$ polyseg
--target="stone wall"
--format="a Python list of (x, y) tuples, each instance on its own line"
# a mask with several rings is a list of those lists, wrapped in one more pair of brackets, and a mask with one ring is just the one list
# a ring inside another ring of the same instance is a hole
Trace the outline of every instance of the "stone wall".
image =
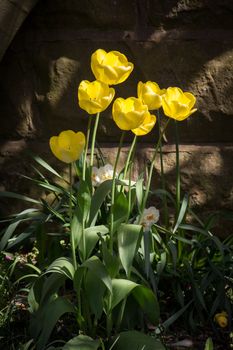
[[(198, 112), (180, 125), (181, 152), (183, 181), (183, 188), (190, 191), (194, 203), (202, 209), (233, 208), (232, 158), (233, 94), (233, 4), (231, 0), (62, 0), (40, 0), (34, 8), (18, 32), (0, 64), (0, 96), (1, 124), (0, 135), (1, 139), (0, 156), (1, 167), (0, 176), (1, 190), (22, 190), (29, 192), (27, 185), (19, 178), (18, 173), (30, 172), (30, 165), (25, 155), (26, 149), (35, 150), (59, 167), (63, 166), (50, 155), (48, 148), (48, 138), (65, 129), (86, 130), (87, 116), (77, 105), (77, 87), (82, 79), (94, 80), (89, 64), (91, 53), (98, 48), (122, 51), (136, 67), (129, 79), (124, 83), (116, 87), (117, 96), (125, 97), (136, 94), (137, 81), (155, 80), (161, 87), (178, 86), (185, 90), (192, 91), (197, 97)], [(111, 119), (110, 108), (101, 118), (98, 139), (111, 157), (114, 153), (112, 146), (119, 140), (119, 131)], [(167, 176), (172, 190), (174, 181), (174, 131), (171, 127), (167, 134), (168, 145), (164, 147)], [(149, 156), (151, 144), (156, 141), (156, 130), (140, 141), (145, 151), (144, 155)], [(139, 151), (138, 156), (139, 167), (143, 159)], [(127, 142), (132, 139), (129, 134)]]

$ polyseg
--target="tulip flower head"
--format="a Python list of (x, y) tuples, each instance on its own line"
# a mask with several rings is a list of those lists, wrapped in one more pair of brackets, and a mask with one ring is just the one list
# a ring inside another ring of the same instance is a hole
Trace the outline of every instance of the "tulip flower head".
[(154, 126), (156, 122), (156, 116), (154, 115), (152, 115), (148, 112), (142, 124), (137, 128), (131, 130), (134, 134), (138, 136), (142, 136), (147, 134), (151, 131)]
[(148, 113), (148, 107), (142, 103), (142, 101), (134, 97), (130, 97), (126, 99), (120, 98), (118, 98), (114, 101), (112, 111), (113, 118), (118, 127), (123, 130), (131, 130), (137, 128), (142, 124), (146, 117)]
[[(160, 214), (158, 209), (157, 209), (153, 206), (146, 209), (144, 209), (140, 224), (143, 226), (143, 231), (145, 232), (150, 230), (152, 225), (158, 222)], [(139, 217), (138, 215), (134, 223), (138, 223)]]
[(170, 87), (165, 91), (167, 92), (163, 95), (162, 104), (163, 109), (165, 115), (178, 121), (181, 121), (187, 118), (197, 110), (196, 108), (193, 109), (194, 104), (195, 106), (196, 99), (194, 95), (188, 92), (183, 92), (180, 88), (176, 87)]
[(115, 85), (124, 82), (128, 78), (134, 67), (133, 63), (129, 62), (128, 61), (125, 55), (117, 51), (113, 51), (107, 52), (102, 49), (98, 49), (92, 54), (91, 59), (91, 68), (96, 79), (110, 85)]
[(115, 89), (111, 88), (106, 84), (100, 81), (96, 80), (92, 82), (86, 81), (88, 80), (83, 80), (80, 84), (78, 90), (78, 94), (79, 106), (83, 109), (89, 114), (95, 114), (103, 111), (109, 106), (113, 99), (115, 94)]
[(79, 132), (75, 133), (75, 132), (71, 130), (66, 130), (68, 131), (63, 131), (57, 136), (55, 136), (51, 137), (49, 142), (52, 153), (60, 160), (68, 164), (73, 162), (79, 159), (83, 151), (85, 144), (85, 135), (81, 132)]
[(226, 311), (222, 311), (222, 312), (216, 314), (214, 318), (214, 321), (222, 328), (223, 328), (227, 327), (228, 323), (228, 315)]
[(137, 90), (138, 94), (138, 98), (142, 100), (143, 104), (147, 105), (149, 110), (153, 110), (158, 109), (161, 107), (162, 103), (162, 97), (166, 91), (166, 89), (160, 89), (159, 85), (157, 83), (150, 81), (149, 81), (145, 83), (139, 82), (138, 85)]

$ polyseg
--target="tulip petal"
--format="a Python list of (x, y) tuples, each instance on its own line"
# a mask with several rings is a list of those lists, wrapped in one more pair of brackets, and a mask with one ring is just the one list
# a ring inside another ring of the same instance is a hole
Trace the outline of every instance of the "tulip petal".
[(134, 133), (134, 134), (138, 136), (142, 136), (147, 134), (151, 131), (154, 126), (156, 122), (156, 116), (149, 113), (148, 114), (143, 122), (138, 128), (130, 130)]

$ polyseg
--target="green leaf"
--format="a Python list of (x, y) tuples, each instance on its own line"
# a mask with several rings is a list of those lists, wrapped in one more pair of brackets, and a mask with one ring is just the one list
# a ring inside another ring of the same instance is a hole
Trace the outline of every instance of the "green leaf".
[(209, 337), (206, 341), (204, 350), (214, 350), (212, 338)]
[(98, 320), (101, 316), (103, 311), (104, 306), (103, 305), (104, 296), (106, 289), (106, 287), (100, 279), (93, 273), (89, 270), (86, 275), (85, 278), (85, 296), (88, 300), (88, 304), (89, 304), (92, 311), (95, 315)]
[(113, 279), (112, 282), (112, 299), (110, 307), (112, 309), (116, 306), (132, 292), (132, 290), (138, 286), (138, 284), (129, 280), (125, 279)]
[(38, 204), (42, 205), (41, 204), (41, 202), (39, 201), (26, 196), (11, 192), (5, 191), (1, 191), (0, 193), (0, 197), (12, 198), (22, 200), (33, 203)]
[(92, 197), (90, 211), (89, 222), (89, 226), (94, 226), (97, 218), (98, 212), (105, 199), (107, 195), (111, 189), (112, 184), (112, 180), (106, 180), (97, 188), (93, 196)]
[(143, 184), (144, 180), (145, 179), (141, 178), (137, 180), (136, 185), (136, 195), (138, 207), (139, 213), (141, 212), (141, 208), (142, 206), (144, 193), (143, 188)]
[(43, 159), (36, 155), (31, 154), (31, 155), (35, 161), (39, 164), (44, 168), (53, 174), (62, 179), (63, 179), (61, 175), (54, 169), (45, 161)]
[(185, 216), (189, 201), (188, 195), (186, 194), (183, 199), (179, 214), (177, 220), (177, 221), (173, 230), (173, 233), (177, 232), (176, 231), (179, 227)]
[(154, 325), (158, 324), (159, 322), (159, 318), (160, 314), (159, 309), (159, 305), (156, 297), (153, 291), (150, 289), (142, 285), (139, 285), (134, 289), (132, 293), (134, 297), (140, 306), (141, 308), (147, 316), (150, 322)]
[(78, 192), (78, 199), (77, 204), (78, 202), (78, 208), (81, 214), (82, 219), (81, 222), (85, 223), (88, 219), (89, 214), (90, 212), (91, 200), (91, 196), (89, 187), (86, 181), (81, 181), (79, 185)]
[[(84, 229), (85, 244), (86, 254), (83, 259), (87, 259), (91, 254), (96, 244), (100, 238), (98, 234), (104, 235), (108, 233), (109, 231), (107, 227), (103, 225), (98, 225), (100, 226), (95, 226)], [(83, 249), (82, 251), (83, 244), (82, 240), (84, 239), (82, 237), (80, 242), (79, 249), (84, 255)]]
[(178, 319), (186, 310), (191, 304), (193, 301), (192, 299), (191, 301), (178, 311), (169, 318), (164, 322), (163, 322), (162, 326), (166, 329)]
[(126, 215), (127, 217), (128, 203), (127, 198), (123, 192), (121, 192), (117, 194), (115, 199), (113, 208), (114, 218), (115, 221), (121, 222), (125, 221)]
[(41, 310), (42, 314), (41, 331), (38, 341), (37, 345), (38, 349), (44, 349), (45, 346), (50, 337), (51, 333), (57, 322), (62, 315), (66, 313), (75, 313), (76, 311), (73, 305), (67, 300), (61, 297), (59, 297), (44, 306), (45, 307)]
[(136, 331), (127, 331), (121, 333), (117, 336), (119, 340), (115, 341), (115, 345), (112, 348), (112, 350), (126, 350), (130, 349), (135, 350), (165, 350), (165, 348), (162, 343), (158, 340), (152, 337), (140, 332)]
[(73, 217), (71, 223), (71, 239), (74, 243), (75, 248), (78, 246), (80, 241), (82, 237), (82, 229), (83, 231), (82, 219), (80, 211), (76, 210), (75, 210), (73, 214)]
[(87, 260), (81, 265), (84, 267), (86, 267), (102, 281), (106, 286), (109, 290), (111, 293), (112, 291), (112, 282), (110, 277), (105, 266), (104, 265), (97, 256), (93, 256)]
[(72, 280), (73, 280), (74, 274), (75, 272), (73, 264), (70, 259), (65, 257), (61, 257), (61, 258), (56, 259), (47, 269), (45, 273), (50, 273), (55, 272), (60, 273)]
[(119, 255), (122, 265), (126, 272), (127, 276), (129, 276), (135, 254), (136, 254), (137, 250), (140, 240), (142, 232), (142, 226), (140, 225), (128, 224), (122, 224), (119, 229), (118, 232), (118, 245)]
[(94, 340), (91, 338), (85, 335), (80, 335), (70, 340), (66, 343), (62, 349), (65, 350), (97, 350), (100, 346), (100, 341), (98, 340)]

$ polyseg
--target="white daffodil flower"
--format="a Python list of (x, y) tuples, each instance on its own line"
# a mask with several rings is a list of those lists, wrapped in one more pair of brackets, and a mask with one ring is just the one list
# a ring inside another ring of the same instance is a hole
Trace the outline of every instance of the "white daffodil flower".
[[(144, 209), (140, 224), (143, 226), (143, 231), (149, 231), (152, 225), (158, 222), (160, 214), (158, 209), (157, 209), (153, 206), (146, 209)], [(134, 223), (138, 223), (139, 217), (138, 215)]]

